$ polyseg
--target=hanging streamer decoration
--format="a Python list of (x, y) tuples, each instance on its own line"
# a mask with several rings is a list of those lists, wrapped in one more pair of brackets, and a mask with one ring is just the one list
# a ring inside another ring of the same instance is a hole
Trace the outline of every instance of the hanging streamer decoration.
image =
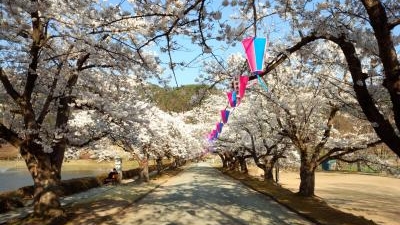
[[(242, 41), (246, 56), (251, 72), (257, 76), (257, 80), (260, 85), (267, 91), (268, 91), (267, 85), (263, 81), (260, 76), (260, 74), (263, 70), (265, 49), (267, 41), (266, 38), (248, 37)], [(232, 84), (232, 90), (226, 93), (227, 95), (230, 107), (234, 107), (239, 105), (241, 101), (244, 97), (246, 88), (250, 77), (241, 75), (234, 77)], [(221, 117), (222, 122), (216, 123), (216, 129), (212, 130), (212, 132), (208, 134), (209, 143), (217, 139), (222, 130), (223, 125), (227, 123), (230, 111), (224, 109), (220, 111)], [(233, 112), (236, 108), (233, 108)]]
[(257, 79), (260, 85), (267, 91), (268, 91), (268, 89), (265, 83), (264, 83), (259, 75), (259, 73), (263, 71), (264, 60), (264, 56), (266, 45), (266, 38), (250, 37), (246, 38), (242, 41), (242, 42), (246, 55), (247, 59), (251, 72), (257, 76)]
[(243, 75), (239, 77), (239, 95), (241, 101), (244, 97), (246, 88), (249, 78), (248, 76), (243, 76)]
[(214, 129), (212, 132), (213, 139), (219, 138), (218, 137), (218, 132)]
[(229, 91), (231, 92), (227, 92), (227, 96), (229, 101), (230, 106), (232, 107), (236, 107), (237, 98), (236, 95), (236, 91)]
[(231, 111), (229, 111), (225, 109), (224, 109), (222, 110), (221, 111), (221, 118), (223, 122), (224, 123), (226, 124), (227, 123), (230, 112)]
[(211, 141), (213, 139), (212, 134), (213, 133), (209, 133), (208, 136), (208, 141)]
[(222, 131), (223, 123), (222, 122), (218, 122), (217, 124), (216, 122), (216, 129), (218, 133), (221, 133)]

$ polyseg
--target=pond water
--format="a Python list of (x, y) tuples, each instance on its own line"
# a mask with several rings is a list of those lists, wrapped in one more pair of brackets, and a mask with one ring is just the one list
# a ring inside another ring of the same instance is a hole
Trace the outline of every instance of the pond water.
[[(0, 192), (14, 190), (24, 186), (28, 186), (33, 185), (33, 181), (27, 169), (27, 168), (0, 167)], [(107, 173), (109, 171), (106, 169), (102, 169), (98, 168), (100, 169), (90, 170), (68, 171), (62, 171), (62, 180), (66, 180), (74, 178), (82, 177), (93, 176), (99, 175), (103, 173)]]

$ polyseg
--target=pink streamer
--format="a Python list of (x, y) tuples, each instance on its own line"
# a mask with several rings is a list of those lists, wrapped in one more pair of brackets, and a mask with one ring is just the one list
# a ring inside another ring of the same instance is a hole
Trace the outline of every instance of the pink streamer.
[(256, 69), (256, 61), (254, 51), (255, 53), (253, 37), (249, 37), (242, 40), (242, 44), (245, 50), (246, 55), (249, 66), (251, 71), (255, 71)]
[(224, 109), (220, 111), (221, 113), (221, 118), (223, 122), (223, 123), (227, 123), (229, 115), (230, 112), (228, 110)]
[(231, 107), (235, 107), (236, 106), (236, 102), (234, 98), (233, 100), (234, 96), (233, 91), (229, 91), (231, 92), (227, 92), (227, 95), (229, 103)]
[(249, 77), (247, 76), (240, 76), (239, 81), (239, 96), (241, 101), (244, 97), (247, 83), (248, 83)]

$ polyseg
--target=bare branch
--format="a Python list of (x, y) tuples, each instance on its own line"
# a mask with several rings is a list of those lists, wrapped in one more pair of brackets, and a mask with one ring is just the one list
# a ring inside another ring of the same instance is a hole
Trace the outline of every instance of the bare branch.
[(377, 145), (382, 143), (382, 140), (378, 140), (367, 144), (366, 146), (356, 147), (345, 147), (341, 148), (337, 147), (330, 149), (327, 154), (319, 159), (318, 161), (322, 162), (323, 161), (329, 159), (338, 159), (343, 156), (357, 151), (377, 146)]
[(10, 95), (15, 102), (19, 105), (21, 105), (22, 101), (21, 96), (13, 87), (8, 78), (8, 77), (3, 70), (1, 66), (0, 68), (0, 79), (3, 84), (4, 87), (8, 95)]
[[(167, 31), (161, 34), (157, 35), (152, 38), (147, 40), (147, 42), (146, 42), (139, 47), (139, 50), (144, 47), (148, 45), (152, 42), (153, 42), (158, 39), (164, 36), (169, 35), (178, 24), (178, 22), (182, 19), (178, 18), (172, 23), (172, 24)], [(185, 11), (181, 14), (186, 15), (192, 10), (200, 3), (204, 1), (205, 0), (196, 0), (196, 2), (185, 10)]]
[(325, 145), (330, 136), (331, 131), (333, 124), (333, 122), (332, 121), (339, 110), (339, 108), (335, 106), (332, 106), (330, 114), (327, 121), (327, 126), (324, 132), (324, 134), (317, 146), (316, 145), (314, 153), (319, 154), (320, 151)]
[[(286, 49), (285, 53), (283, 52), (279, 53), (272, 62), (268, 63), (266, 66), (266, 70), (265, 70), (259, 74), (259, 76), (263, 76), (267, 74), (273, 70), (288, 58), (288, 54), (290, 54), (299, 50), (304, 46), (314, 41), (323, 38), (312, 34), (309, 36), (307, 36), (301, 39), (302, 40), (290, 48)], [(249, 77), (249, 80), (252, 80), (257, 79), (257, 76), (253, 75)]]
[(113, 65), (109, 65), (103, 64), (104, 65), (96, 64), (89, 64), (91, 65), (83, 66), (81, 69), (82, 71), (87, 69), (96, 68), (111, 68), (115, 67)]
[(396, 19), (390, 23), (389, 22), (389, 26), (388, 24), (390, 30), (392, 30), (398, 25), (400, 25), (400, 18), (398, 18)]
[(31, 11), (32, 25), (32, 42), (29, 53), (30, 55), (31, 61), (29, 65), (27, 73), (27, 77), (24, 91), (23, 96), (27, 104), (30, 101), (33, 90), (35, 86), (35, 82), (38, 76), (37, 73), (37, 69), (39, 61), (39, 55), (41, 47), (41, 42), (44, 41), (44, 37), (42, 24), (40, 16), (38, 11), (33, 11), (32, 13)]
[(0, 124), (0, 137), (5, 140), (12, 145), (17, 148), (21, 145), (22, 141), (22, 139), (18, 137), (18, 134), (13, 131), (9, 129), (1, 123)]
[(86, 145), (90, 145), (89, 144), (102, 139), (102, 138), (106, 137), (111, 134), (110, 133), (109, 131), (105, 131), (100, 134), (96, 136), (92, 137), (87, 140), (83, 142), (78, 144), (78, 143), (69, 142), (69, 145), (75, 147), (79, 147), (77, 148), (88, 146)]
[(252, 0), (251, 5), (252, 3), (253, 15), (253, 19), (254, 35), (256, 38), (257, 34), (257, 16), (256, 5), (255, 0)]
[(73, 48), (73, 46), (70, 46), (67, 53), (64, 58), (62, 62), (58, 64), (57, 71), (54, 77), (52, 84), (50, 88), (49, 93), (46, 99), (42, 109), (36, 121), (38, 124), (42, 124), (49, 110), (50, 105), (53, 100), (54, 92), (57, 86), (58, 80), (59, 77), (64, 64)]

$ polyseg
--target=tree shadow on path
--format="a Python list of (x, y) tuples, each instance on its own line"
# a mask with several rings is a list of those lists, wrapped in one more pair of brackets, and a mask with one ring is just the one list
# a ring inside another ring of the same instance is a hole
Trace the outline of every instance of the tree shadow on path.
[(198, 166), (190, 168), (178, 177), (174, 178), (173, 182), (168, 182), (148, 196), (136, 204), (126, 209), (118, 215), (120, 224), (207, 224), (209, 225), (218, 224), (312, 224), (301, 218), (296, 214), (279, 205), (268, 197), (260, 194), (246, 187), (237, 181), (222, 175), (220, 172), (208, 166)]

